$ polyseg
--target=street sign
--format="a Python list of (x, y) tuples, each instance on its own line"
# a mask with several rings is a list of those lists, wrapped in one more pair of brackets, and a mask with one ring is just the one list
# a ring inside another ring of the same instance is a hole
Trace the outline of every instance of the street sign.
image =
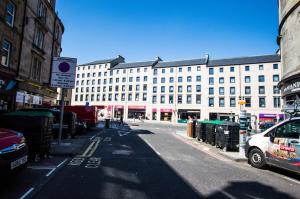
[(244, 100), (239, 100), (238, 103), (240, 105), (245, 105), (246, 103), (246, 101)]
[(75, 87), (75, 75), (76, 71), (77, 59), (76, 58), (58, 57), (54, 57), (53, 60), (52, 70), (51, 83), (51, 87), (62, 88), (71, 89)]

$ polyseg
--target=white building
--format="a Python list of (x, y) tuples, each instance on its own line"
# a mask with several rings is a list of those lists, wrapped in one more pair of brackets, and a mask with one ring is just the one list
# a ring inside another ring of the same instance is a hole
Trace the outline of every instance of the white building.
[[(280, 80), (280, 57), (277, 55), (267, 55), (263, 56), (243, 57), (226, 59), (212, 60), (208, 57), (201, 59), (185, 60), (181, 61), (165, 62), (158, 58), (152, 61), (129, 63), (124, 63), (124, 58), (120, 56), (116, 59), (102, 60), (77, 66), (76, 75), (76, 87), (72, 93), (72, 105), (82, 105), (97, 106), (110, 112), (112, 116), (117, 117), (123, 115), (124, 119), (128, 119), (141, 116), (151, 120), (159, 120), (176, 122), (191, 116), (203, 119), (227, 119), (239, 114), (241, 108), (246, 109), (248, 112), (257, 117), (257, 121), (268, 120), (273, 120), (277, 117), (284, 117), (281, 113), (281, 103), (280, 92), (277, 85)], [(246, 100), (246, 105), (238, 105), (240, 99)]]

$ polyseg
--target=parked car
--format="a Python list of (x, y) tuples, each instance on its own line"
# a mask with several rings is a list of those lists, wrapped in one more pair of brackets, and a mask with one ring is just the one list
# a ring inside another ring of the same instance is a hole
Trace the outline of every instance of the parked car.
[(248, 159), (250, 164), (254, 167), (259, 168), (263, 168), (267, 165), (271, 165), (275, 166), (299, 173), (300, 173), (300, 117), (293, 117), (295, 118), (288, 119), (274, 126), (259, 134), (254, 135), (250, 137), (246, 144), (245, 150), (245, 154)]
[(6, 129), (0, 129), (0, 174), (6, 174), (16, 170), (22, 168), (26, 167), (28, 159), (28, 151), (26, 143), (23, 134), (12, 130)]

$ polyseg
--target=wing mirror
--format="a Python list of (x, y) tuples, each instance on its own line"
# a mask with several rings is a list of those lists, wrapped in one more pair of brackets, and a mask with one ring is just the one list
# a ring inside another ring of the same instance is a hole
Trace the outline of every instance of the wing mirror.
[(275, 137), (275, 132), (276, 131), (272, 130), (269, 135), (271, 143), (272, 142), (273, 144)]

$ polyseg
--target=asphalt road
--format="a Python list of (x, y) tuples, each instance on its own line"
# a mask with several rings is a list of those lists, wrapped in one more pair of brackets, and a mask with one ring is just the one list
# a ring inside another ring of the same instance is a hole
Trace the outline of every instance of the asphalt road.
[(147, 198), (228, 198), (232, 199), (239, 198), (286, 198), (300, 198), (300, 186), (299, 181), (290, 179), (267, 170), (261, 170), (255, 169), (244, 163), (237, 163), (220, 156), (201, 151), (177, 138), (173, 134), (183, 127), (175, 127), (145, 123), (138, 126), (133, 126), (129, 129), (112, 129), (104, 130), (96, 134), (90, 144), (82, 154), (69, 161), (34, 197), (35, 198), (117, 198), (123, 199), (128, 198), (136, 198), (140, 199)]

